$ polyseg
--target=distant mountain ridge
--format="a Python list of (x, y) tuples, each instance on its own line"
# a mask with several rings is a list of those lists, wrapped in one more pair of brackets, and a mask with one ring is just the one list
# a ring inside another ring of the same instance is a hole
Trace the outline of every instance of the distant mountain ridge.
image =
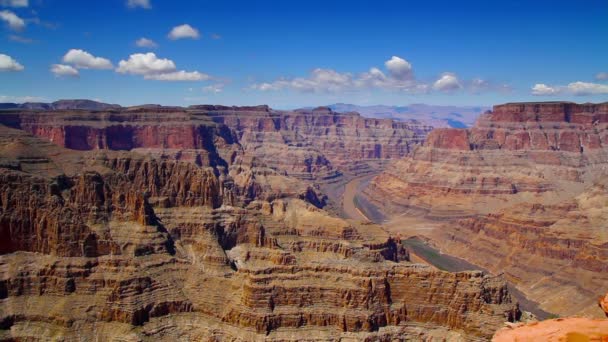
[[(413, 104), (406, 106), (393, 106), (383, 105), (363, 106), (341, 103), (338, 103), (327, 106), (336, 112), (344, 113), (351, 112), (356, 112), (365, 117), (381, 118), (386, 119), (393, 119), (401, 121), (411, 121), (439, 128), (449, 127), (454, 128), (466, 128), (472, 126), (479, 115), (490, 109), (489, 107), (477, 106), (441, 106), (421, 104)], [(5, 109), (54, 110), (88, 110), (92, 111), (115, 110), (125, 108), (117, 104), (111, 104), (85, 99), (66, 99), (56, 101), (51, 103), (37, 102), (28, 102), (20, 104), (16, 103), (0, 103), (0, 110)], [(142, 105), (136, 107), (145, 108), (156, 108), (160, 105)]]
[(335, 111), (340, 112), (357, 112), (364, 116), (380, 118), (387, 118), (401, 120), (415, 120), (425, 124), (437, 127), (441, 127), (464, 128), (472, 126), (479, 115), (490, 109), (490, 107), (478, 106), (444, 106), (421, 104), (413, 104), (406, 106), (393, 106), (381, 105), (363, 106), (341, 103), (338, 103), (327, 106)]
[(115, 104), (109, 104), (87, 99), (72, 99), (68, 100), (59, 100), (51, 103), (35, 102), (28, 102), (20, 104), (14, 103), (0, 103), (0, 109), (20, 109), (43, 110), (103, 110), (118, 109), (123, 108), (119, 105)]

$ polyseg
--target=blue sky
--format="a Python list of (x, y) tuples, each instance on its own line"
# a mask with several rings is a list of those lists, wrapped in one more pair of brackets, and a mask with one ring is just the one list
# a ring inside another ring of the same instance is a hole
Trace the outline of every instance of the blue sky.
[[(0, 0), (0, 102), (32, 100), (51, 101), (64, 98), (87, 98), (125, 105), (148, 103), (179, 105), (206, 103), (235, 105), (268, 104), (279, 109), (336, 103), (404, 105), (414, 103), (469, 105), (489, 105), (503, 102), (565, 100), (580, 102), (608, 101), (608, 1), (328, 1), (204, 1), (118, 0), (94, 1), (26, 0)], [(140, 48), (136, 43), (141, 37), (153, 41)]]

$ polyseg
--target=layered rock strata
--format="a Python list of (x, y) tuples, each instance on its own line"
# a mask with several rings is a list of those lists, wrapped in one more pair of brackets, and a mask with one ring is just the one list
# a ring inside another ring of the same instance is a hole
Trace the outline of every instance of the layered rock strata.
[(572, 188), (582, 191), (581, 184), (597, 175), (596, 171), (608, 162), (608, 104), (540, 103), (524, 103), (495, 106), (493, 111), (483, 114), (472, 129), (438, 129), (430, 133), (423, 146), (416, 149), (410, 157), (402, 159), (373, 181), (370, 191), (375, 197), (391, 199), (397, 207), (407, 206), (438, 216), (453, 216), (471, 214), (481, 211), (492, 211), (516, 201), (526, 200), (530, 197), (539, 197), (550, 192), (571, 192)]
[(355, 113), (336, 113), (327, 108), (319, 108), (312, 110), (284, 111), (273, 110), (266, 106), (242, 107), (202, 106), (176, 107), (146, 106), (125, 108), (111, 107), (95, 111), (60, 109), (66, 107), (53, 107), (49, 110), (16, 109), (6, 110), (0, 115), (0, 123), (21, 129), (70, 149), (83, 150), (107, 149), (112, 150), (131, 150), (154, 155), (161, 158), (190, 161), (200, 165), (223, 167), (230, 165), (243, 165), (249, 167), (268, 167), (279, 172), (305, 179), (326, 179), (334, 177), (341, 171), (369, 169), (368, 160), (374, 161), (399, 158), (408, 153), (414, 145), (421, 143), (431, 127), (415, 123), (399, 122), (387, 119), (376, 119), (364, 118)]
[(497, 274), (502, 273), (531, 299), (537, 301), (544, 310), (562, 315), (581, 314), (595, 315), (595, 293), (606, 290), (608, 263), (608, 236), (605, 232), (607, 193), (606, 186), (608, 158), (608, 104), (530, 103), (500, 105), (480, 118), (475, 127), (466, 130), (438, 129), (430, 133), (424, 145), (416, 149), (411, 156), (397, 162), (373, 180), (367, 194), (379, 204), (390, 202), (385, 209), (398, 213), (405, 211), (420, 217), (430, 229), (421, 229), (411, 233), (423, 235), (444, 252), (467, 260)]
[(443, 336), (472, 341), (485, 340), (506, 321), (518, 319), (519, 309), (511, 300), (504, 280), (477, 272), (447, 273), (408, 262), (408, 252), (378, 226), (339, 219), (318, 208), (318, 197), (308, 183), (262, 168), (234, 167), (224, 174), (211, 164), (199, 166), (189, 162), (158, 159), (136, 153), (104, 150), (83, 152), (68, 150), (13, 129), (0, 126), (0, 307), (0, 340), (86, 339), (163, 340), (212, 338), (218, 340), (333, 340), (343, 338), (367, 340), (400, 338), (427, 339)]

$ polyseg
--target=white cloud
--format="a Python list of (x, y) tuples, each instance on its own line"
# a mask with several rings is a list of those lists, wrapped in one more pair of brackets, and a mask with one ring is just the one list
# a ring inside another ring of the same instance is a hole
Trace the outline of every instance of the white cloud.
[(136, 46), (140, 47), (151, 48), (157, 48), (158, 46), (158, 44), (152, 40), (144, 37), (142, 37), (135, 42)]
[(168, 73), (147, 75), (144, 76), (145, 79), (164, 81), (202, 81), (210, 79), (209, 75), (195, 71), (189, 72), (181, 70), (182, 71), (177, 71)]
[(173, 28), (168, 35), (168, 38), (172, 40), (182, 39), (186, 38), (197, 39), (201, 36), (198, 30), (187, 24), (182, 24), (184, 25), (180, 25)]
[(0, 6), (9, 7), (28, 7), (29, 3), (29, 1), (27, 0), (0, 0)]
[(158, 58), (155, 53), (149, 52), (144, 54), (140, 53), (130, 55), (129, 60), (121, 60), (116, 71), (120, 73), (142, 75), (146, 79), (164, 81), (196, 81), (207, 80), (211, 78), (209, 75), (195, 71), (188, 72), (183, 70), (177, 71), (176, 65), (172, 60), (163, 58), (163, 59)]
[(412, 65), (407, 61), (397, 56), (392, 56), (391, 59), (385, 62), (385, 65), (391, 77), (400, 80), (404, 80), (413, 78), (412, 69)]
[(446, 92), (453, 91), (462, 88), (462, 86), (458, 78), (455, 74), (451, 73), (443, 73), (440, 78), (436, 80), (433, 84), (433, 89)]
[(10, 29), (18, 31), (23, 29), (26, 25), (25, 21), (19, 17), (14, 13), (11, 11), (7, 10), (3, 10), (1, 11), (0, 12), (0, 20), (5, 21), (7, 25), (8, 25)]
[(53, 64), (50, 69), (50, 70), (55, 76), (60, 77), (78, 77), (79, 75), (79, 71), (75, 68), (69, 65), (57, 64)]
[(596, 73), (595, 79), (599, 81), (603, 81), (608, 80), (608, 72), (601, 72), (597, 74)]
[(22, 65), (10, 56), (4, 54), (0, 54), (0, 72), (13, 71), (20, 71), (24, 70), (24, 66)]
[(220, 84), (215, 84), (204, 87), (202, 88), (203, 92), (207, 93), (211, 93), (216, 94), (222, 92), (224, 87), (224, 84), (218, 83)]
[(138, 8), (150, 9), (151, 7), (150, 1), (148, 0), (128, 0), (127, 2), (127, 6), (130, 8)]
[(89, 53), (83, 50), (79, 49), (71, 49), (66, 53), (62, 59), (64, 63), (70, 64), (77, 68), (82, 69), (112, 69), (113, 67), (112, 63), (108, 59), (100, 57), (96, 57)]
[(175, 63), (171, 60), (167, 59), (159, 59), (152, 51), (144, 54), (140, 53), (130, 55), (129, 60), (121, 60), (116, 71), (120, 73), (136, 74), (141, 75), (149, 75), (167, 73), (175, 71), (176, 69)]
[(287, 78), (283, 77), (270, 82), (255, 83), (249, 86), (250, 89), (261, 91), (269, 91), (292, 90), (310, 93), (334, 93), (348, 91), (357, 91), (378, 89), (382, 90), (406, 92), (412, 94), (427, 93), (431, 91), (450, 92), (460, 90), (468, 90), (474, 93), (492, 91), (501, 92), (510, 91), (509, 85), (497, 85), (480, 78), (469, 80), (460, 80), (455, 73), (443, 73), (440, 78), (432, 83), (423, 82), (415, 79), (412, 64), (403, 58), (397, 56), (393, 56), (383, 64), (387, 70), (382, 70), (376, 67), (372, 67), (368, 71), (357, 74), (346, 72), (341, 72), (331, 69), (316, 68), (306, 77)]
[(592, 83), (578, 81), (568, 84), (567, 88), (567, 92), (571, 93), (577, 96), (595, 95), (604, 94), (608, 94), (608, 85)]
[(553, 95), (558, 93), (558, 90), (555, 88), (542, 83), (540, 84), (535, 84), (532, 88), (532, 94), (535, 95), (539, 96), (548, 95)]
[(42, 102), (46, 101), (46, 99), (42, 97), (32, 96), (18, 96), (4, 95), (0, 95), (0, 103), (7, 103), (5, 102), (14, 103), (36, 102)]
[(280, 79), (271, 83), (265, 83), (255, 84), (250, 87), (253, 89), (264, 91), (274, 90), (291, 89), (303, 92), (336, 92), (345, 90), (354, 86), (352, 75), (347, 73), (340, 73), (331, 69), (326, 69), (318, 68), (313, 70), (308, 78)]
[[(335, 93), (345, 91), (354, 91), (364, 89), (373, 89), (398, 90), (418, 92), (423, 88), (412, 79), (396, 79), (392, 74), (388, 76), (380, 69), (373, 67), (368, 71), (355, 75), (348, 73), (342, 73), (332, 69), (317, 68), (312, 71), (309, 76), (305, 78), (301, 77), (289, 79), (283, 78), (277, 80), (273, 82), (267, 82), (254, 84), (249, 88), (262, 91), (273, 91), (287, 89), (310, 93), (322, 93), (326, 92)], [(397, 75), (401, 78), (405, 76), (402, 69), (394, 69), (398, 70)]]
[(546, 96), (562, 94), (578, 96), (601, 95), (608, 94), (608, 85), (586, 82), (579, 81), (570, 83), (566, 86), (551, 86), (544, 84), (537, 84), (533, 86), (532, 91), (532, 95), (542, 96)]

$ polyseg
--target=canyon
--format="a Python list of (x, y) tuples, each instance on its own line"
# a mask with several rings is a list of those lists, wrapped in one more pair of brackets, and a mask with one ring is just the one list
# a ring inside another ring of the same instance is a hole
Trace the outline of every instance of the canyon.
[(389, 340), (395, 338), (430, 339), (448, 336), (454, 340), (485, 341), (506, 321), (515, 321), (522, 315), (503, 278), (476, 271), (451, 273), (410, 261), (408, 251), (379, 225), (340, 217), (332, 212), (320, 184), (338, 183), (352, 174), (366, 174), (408, 153), (431, 128), (386, 120), (363, 118), (356, 114), (337, 114), (326, 108), (282, 113), (264, 107), (199, 106), (190, 108), (144, 106), (127, 108), (95, 110), (69, 109), (7, 109), (0, 114), (0, 304), (0, 340), (80, 339), (127, 340), (187, 339), (238, 340)]
[(385, 225), (391, 233), (420, 238), (443, 253), (461, 258), (495, 274), (501, 274), (545, 311), (561, 316), (580, 315), (596, 317), (604, 316), (596, 306), (597, 294), (607, 292), (608, 240), (606, 229), (608, 194), (607, 188), (608, 144), (608, 104), (580, 104), (558, 102), (554, 103), (522, 103), (499, 105), (480, 117), (475, 126), (469, 129), (436, 129), (429, 134), (424, 144), (407, 157), (397, 161), (374, 179), (365, 191), (367, 198), (391, 214), (392, 221)]
[[(516, 322), (530, 320), (515, 297), (534, 301), (543, 311), (560, 316), (586, 316), (587, 322), (605, 324), (596, 296), (607, 292), (608, 240), (604, 226), (608, 219), (608, 104), (526, 103), (498, 105), (480, 116), (473, 128), (434, 128), (415, 120), (367, 118), (353, 112), (339, 112), (327, 107), (283, 111), (264, 106), (235, 107), (212, 105), (177, 107), (150, 105), (123, 107), (82, 100), (49, 104), (6, 105), (0, 114), (0, 340), (37, 340), (42, 338), (122, 340), (199, 339), (240, 341), (263, 340), (419, 340), (486, 341), (507, 331), (522, 331), (538, 324)], [(410, 238), (464, 263), (456, 270), (444, 271), (407, 243)]]

